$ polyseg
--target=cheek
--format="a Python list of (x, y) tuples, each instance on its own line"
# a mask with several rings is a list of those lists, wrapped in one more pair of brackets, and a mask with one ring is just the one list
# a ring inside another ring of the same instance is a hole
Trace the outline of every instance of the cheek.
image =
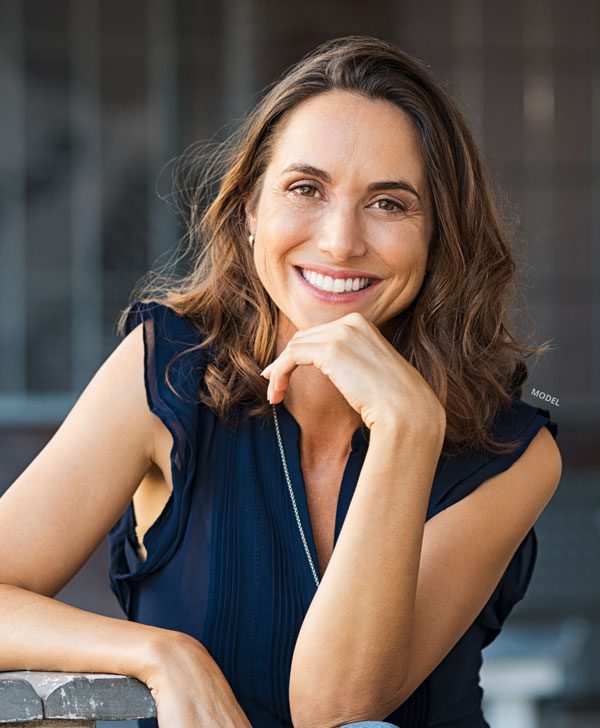
[(425, 269), (428, 251), (428, 245), (426, 240), (422, 236), (420, 232), (413, 230), (406, 230), (399, 235), (397, 230), (393, 238), (385, 242), (386, 257), (389, 267), (396, 270), (403, 270), (407, 272), (418, 272)]
[(298, 205), (290, 203), (285, 200), (278, 200), (270, 203), (265, 210), (264, 220), (266, 233), (269, 237), (276, 236), (278, 240), (301, 238), (315, 231), (316, 218), (315, 214)]
[(298, 238), (302, 238), (305, 234), (311, 230), (305, 219), (300, 215), (292, 213), (280, 217), (277, 222), (276, 232), (282, 240), (288, 240), (292, 242)]

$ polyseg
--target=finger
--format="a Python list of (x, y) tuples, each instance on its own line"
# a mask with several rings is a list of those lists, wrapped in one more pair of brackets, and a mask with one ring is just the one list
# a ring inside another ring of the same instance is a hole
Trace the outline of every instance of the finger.
[(291, 375), (297, 366), (306, 366), (313, 365), (318, 368), (322, 367), (323, 344), (324, 338), (300, 342), (297, 338), (293, 344), (291, 340), (278, 358), (270, 366), (269, 386), (267, 393), (270, 403), (283, 400), (283, 395), (288, 386)]
[(283, 395), (288, 386), (290, 377), (296, 366), (307, 365), (313, 365), (325, 373), (324, 369), (326, 353), (331, 348), (325, 345), (337, 340), (352, 339), (360, 335), (365, 319), (360, 315), (353, 313), (336, 320), (300, 331), (295, 333), (279, 356), (261, 372), (269, 382), (267, 397), (270, 403), (277, 403), (283, 399)]
[[(315, 343), (322, 343), (328, 340), (331, 335), (330, 329), (324, 329), (322, 332), (315, 332), (315, 328), (322, 328), (320, 327), (312, 327), (302, 332), (305, 336), (303, 338), (303, 343), (308, 343), (309, 340)], [(276, 359), (266, 366), (260, 374), (271, 383), (274, 381), (274, 368), (280, 361), (283, 354), (286, 350), (292, 340), (296, 342), (298, 341), (300, 337), (296, 338), (295, 334), (286, 347)], [(319, 338), (314, 338), (316, 334)]]
[[(292, 336), (290, 340), (296, 341), (300, 339), (304, 340), (309, 336), (312, 340), (313, 335), (325, 335), (325, 339), (339, 328), (340, 323), (354, 325), (359, 321), (353, 312), (345, 316), (326, 323), (304, 329), (297, 330)], [(277, 361), (279, 357), (272, 362), (259, 374), (270, 381), (272, 373), (272, 368)]]
[(360, 325), (366, 321), (363, 315), (357, 312), (352, 312), (340, 318), (314, 326), (303, 329), (298, 329), (291, 338), (301, 338), (312, 333), (321, 333), (337, 328), (340, 324), (351, 325), (355, 326)]
[(261, 373), (261, 377), (262, 376), (268, 380), (269, 379), (270, 379), (271, 370), (275, 362), (273, 362), (267, 366)]

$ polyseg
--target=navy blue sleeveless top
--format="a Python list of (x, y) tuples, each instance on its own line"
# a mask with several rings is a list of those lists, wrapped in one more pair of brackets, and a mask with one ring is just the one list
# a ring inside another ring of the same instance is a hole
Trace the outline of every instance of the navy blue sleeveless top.
[[(179, 397), (165, 383), (165, 370), (170, 359), (203, 339), (190, 322), (162, 304), (136, 302), (127, 319), (126, 333), (143, 321), (145, 360), (144, 375), (148, 406), (170, 431), (174, 442), (171, 453), (173, 491), (158, 518), (145, 534), (146, 560), (138, 556), (135, 516), (131, 502), (110, 531), (110, 586), (129, 620), (187, 633), (200, 641), (218, 664), (253, 728), (280, 728), (292, 726), (288, 696), (291, 661), (297, 635), (317, 588), (301, 541), (284, 474), (272, 419), (252, 417), (233, 426), (224, 424), (208, 407), (198, 403), (196, 393), (202, 385), (202, 373), (211, 355), (208, 348), (179, 357), (169, 369), (169, 378)], [(441, 724), (448, 728), (489, 728), (481, 709), (483, 691), (478, 682), (483, 648), (495, 639), (515, 604), (523, 598), (531, 578), (537, 551), (536, 533), (531, 529), (517, 550), (489, 601), (453, 649), (403, 704), (384, 720), (396, 725), (420, 728)], [(520, 439), (520, 447), (509, 456), (483, 452), (448, 459), (440, 457), (431, 491), (427, 519), (465, 497), (487, 479), (509, 467), (522, 454), (540, 428), (546, 425), (556, 439), (558, 429), (546, 410), (527, 404), (514, 395), (511, 407), (501, 411), (493, 428), (497, 438)], [(283, 403), (276, 405), (292, 485), (313, 563), (318, 564), (300, 462), (300, 427)], [(355, 431), (338, 498), (334, 537), (335, 546), (352, 497), (369, 444), (369, 430), (364, 426)], [(139, 725), (156, 728), (156, 719), (146, 719)]]

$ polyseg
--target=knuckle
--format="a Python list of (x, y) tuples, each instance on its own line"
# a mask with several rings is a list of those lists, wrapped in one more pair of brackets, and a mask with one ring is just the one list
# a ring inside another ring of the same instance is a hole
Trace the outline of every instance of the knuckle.
[(347, 325), (345, 324), (338, 329), (335, 339), (338, 343), (347, 342), (351, 338), (352, 334), (352, 326)]
[[(341, 341), (347, 342), (355, 337), (357, 329), (361, 326), (360, 318), (354, 318), (354, 314), (350, 314), (351, 318), (346, 317), (338, 328), (336, 334), (338, 339)], [(360, 314), (357, 315), (360, 317)]]
[(351, 326), (362, 325), (365, 320), (364, 316), (360, 312), (354, 311), (356, 312), (350, 312), (346, 317), (346, 323)]

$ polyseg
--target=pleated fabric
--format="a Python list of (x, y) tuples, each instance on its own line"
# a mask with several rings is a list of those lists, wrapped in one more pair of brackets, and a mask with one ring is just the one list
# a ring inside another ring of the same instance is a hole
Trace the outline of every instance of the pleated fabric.
[[(234, 424), (225, 424), (196, 399), (214, 349), (186, 351), (203, 340), (202, 333), (163, 304), (136, 302), (127, 319), (126, 333), (142, 323), (145, 349), (144, 375), (148, 406), (174, 436), (171, 456), (173, 491), (161, 514), (143, 537), (148, 557), (142, 562), (137, 546), (135, 513), (131, 502), (109, 533), (110, 556), (109, 579), (111, 588), (129, 620), (184, 632), (201, 641), (221, 669), (254, 728), (279, 728), (292, 725), (288, 695), (291, 661), (297, 636), (317, 588), (295, 520), (272, 418), (250, 418)], [(481, 708), (482, 694), (479, 679), (483, 648), (496, 638), (515, 604), (524, 597), (536, 563), (537, 541), (533, 527), (518, 549), (487, 604), (457, 644), (421, 685), (385, 721), (398, 726), (416, 728), (486, 728)], [(450, 459), (439, 458), (427, 513), (427, 520), (466, 496), (488, 478), (510, 467), (544, 425), (557, 438), (558, 429), (548, 412), (513, 397), (511, 406), (499, 414), (494, 428), (499, 438), (520, 438), (520, 447), (509, 456), (480, 452)], [(318, 564), (300, 461), (300, 426), (282, 402), (276, 407), (296, 503), (314, 565)], [(370, 431), (363, 425), (354, 432), (337, 504), (334, 547), (342, 527), (368, 448)], [(155, 718), (138, 722), (146, 728), (157, 728)], [(169, 362), (169, 380), (175, 392), (164, 381)]]

